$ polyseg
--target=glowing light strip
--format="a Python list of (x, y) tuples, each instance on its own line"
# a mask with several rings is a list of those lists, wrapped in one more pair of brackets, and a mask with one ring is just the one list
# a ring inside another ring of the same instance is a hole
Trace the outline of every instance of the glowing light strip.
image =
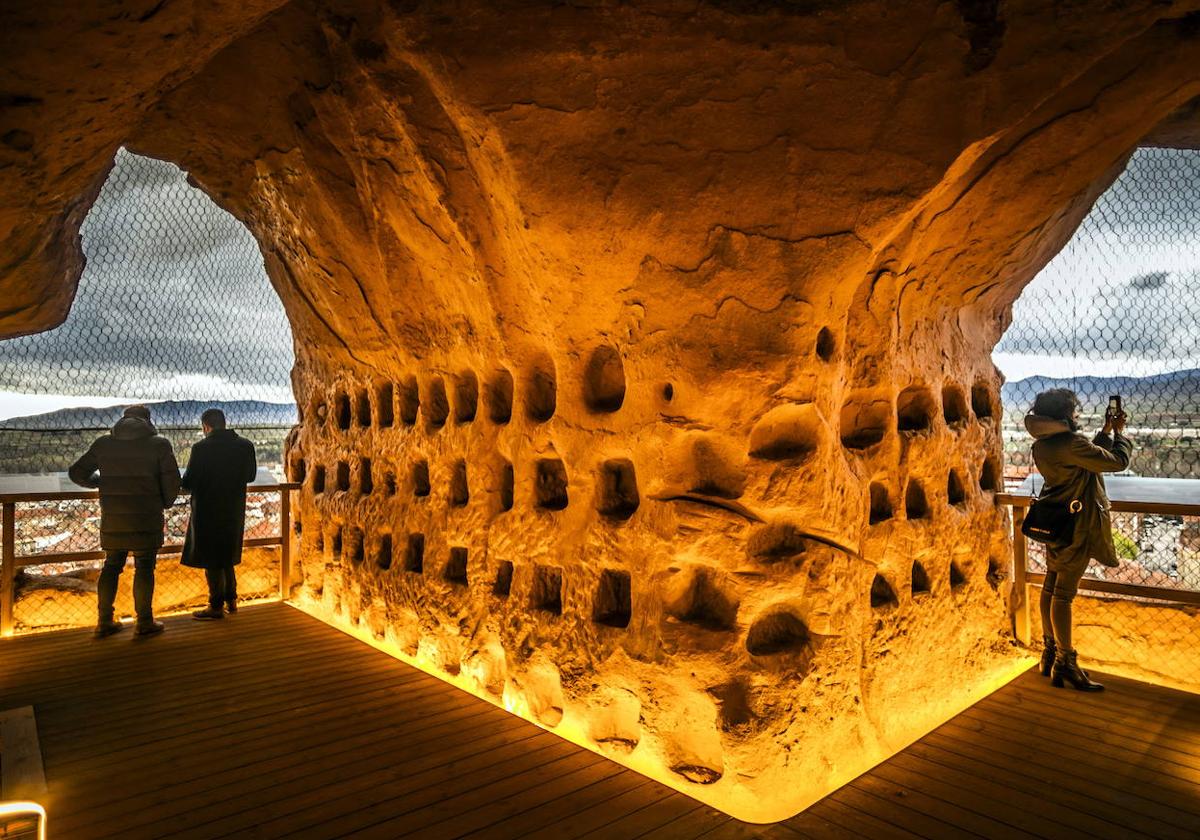
[(0, 820), (12, 818), (34, 816), (37, 820), (38, 840), (46, 840), (46, 813), (43, 807), (37, 803), (29, 801), (14, 801), (10, 802), (0, 802)]

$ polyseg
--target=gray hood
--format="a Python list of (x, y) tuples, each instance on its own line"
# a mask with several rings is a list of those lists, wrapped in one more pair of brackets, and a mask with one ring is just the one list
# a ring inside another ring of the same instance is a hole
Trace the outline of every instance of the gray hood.
[(1071, 431), (1069, 424), (1065, 421), (1032, 413), (1025, 416), (1024, 423), (1027, 430), (1034, 438), (1038, 440)]

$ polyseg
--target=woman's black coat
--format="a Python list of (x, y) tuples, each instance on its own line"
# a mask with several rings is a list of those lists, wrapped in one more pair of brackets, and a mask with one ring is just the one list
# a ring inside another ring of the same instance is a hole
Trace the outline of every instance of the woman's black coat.
[(189, 462), (182, 480), (182, 486), (191, 492), (191, 512), (181, 562), (186, 566), (211, 569), (240, 564), (245, 519), (246, 485), (254, 480), (257, 470), (254, 445), (231, 430), (215, 430), (192, 446)]

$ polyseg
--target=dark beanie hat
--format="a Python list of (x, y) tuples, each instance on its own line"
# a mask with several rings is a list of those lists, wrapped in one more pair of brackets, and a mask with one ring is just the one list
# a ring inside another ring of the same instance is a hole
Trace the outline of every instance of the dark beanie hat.
[(123, 416), (128, 417), (135, 417), (143, 420), (148, 423), (151, 422), (151, 414), (150, 410), (147, 406), (139, 404), (128, 406), (124, 409)]

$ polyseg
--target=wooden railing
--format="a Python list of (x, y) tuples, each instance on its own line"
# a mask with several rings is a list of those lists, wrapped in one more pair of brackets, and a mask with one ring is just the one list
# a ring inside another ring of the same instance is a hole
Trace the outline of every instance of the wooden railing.
[[(1034, 497), (1012, 493), (1001, 493), (996, 496), (996, 503), (1011, 506), (1013, 515), (1013, 563), (1012, 570), (1013, 590), (1012, 607), (1014, 631), (1022, 642), (1028, 643), (1030, 637), (1029, 584), (1042, 585), (1045, 574), (1028, 571), (1028, 544), (1021, 530), (1026, 508), (1032, 503)], [(1084, 576), (1080, 583), (1079, 590), (1124, 595), (1200, 606), (1200, 590), (1162, 587), (1103, 580)], [(1159, 514), (1196, 517), (1200, 516), (1200, 505), (1161, 500), (1143, 501), (1113, 500), (1110, 509), (1115, 512)]]
[[(94, 550), (20, 555), (16, 553), (17, 504), (74, 500), (97, 500), (100, 492), (93, 490), (0, 493), (0, 637), (13, 634), (16, 575), (22, 567), (50, 564), (98, 560), (105, 558), (105, 552), (98, 548)], [(244, 547), (280, 546), (279, 598), (288, 598), (291, 580), (291, 492), (301, 487), (298, 483), (281, 482), (248, 485), (247, 492), (252, 494), (278, 492), (280, 497), (280, 532), (275, 536), (245, 539)], [(158, 555), (181, 554), (183, 544), (173, 543), (158, 548)], [(185, 490), (180, 498), (187, 498)]]

